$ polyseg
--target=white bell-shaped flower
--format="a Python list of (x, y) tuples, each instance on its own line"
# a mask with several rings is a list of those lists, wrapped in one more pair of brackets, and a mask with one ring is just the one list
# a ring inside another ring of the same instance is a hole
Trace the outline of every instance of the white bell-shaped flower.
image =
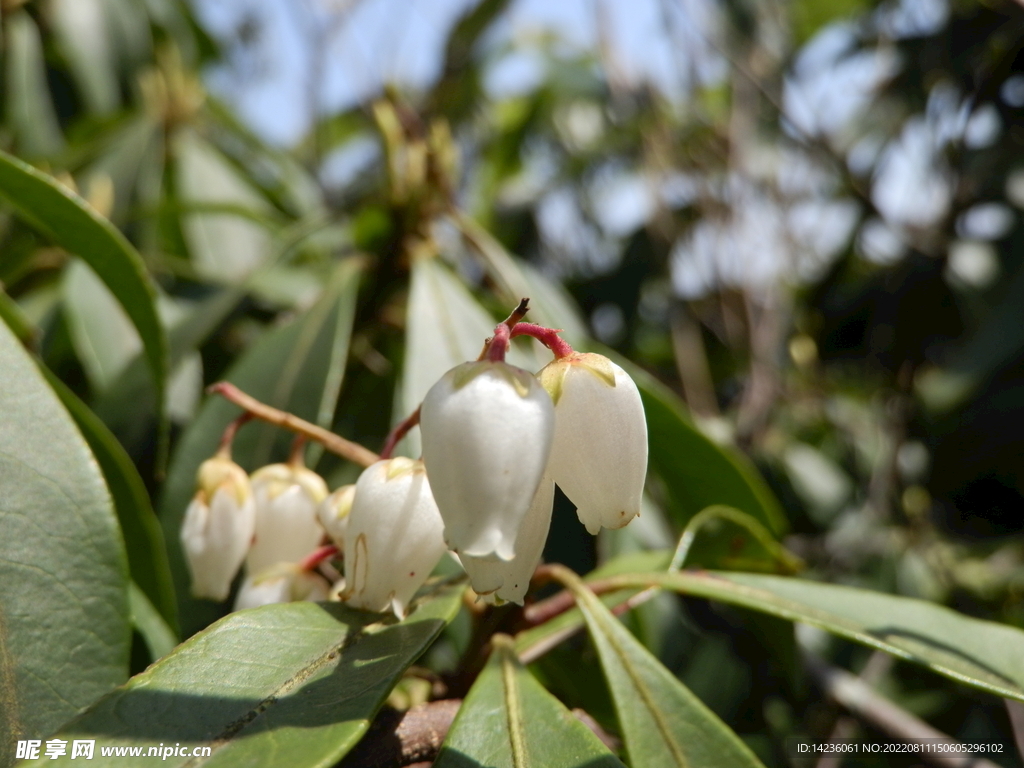
[(469, 577), (472, 588), (479, 594), (484, 602), (495, 604), (513, 602), (522, 605), (533, 574), (540, 562), (550, 527), (554, 496), (554, 483), (546, 474), (542, 479), (515, 541), (516, 556), (510, 561), (504, 561), (494, 555), (482, 558), (463, 554), (460, 560)]
[(423, 457), (437, 504), (445, 525), (445, 540), (454, 552), (477, 557), (495, 555), (506, 562), (516, 556), (515, 539), (535, 494), (548, 459), (554, 428), (554, 415), (551, 399), (531, 373), (502, 362), (483, 361), (464, 363), (449, 371), (429, 390), (423, 402), (420, 421)]
[(592, 535), (602, 528), (621, 528), (639, 514), (648, 460), (647, 428), (643, 405), (636, 385), (624, 370), (604, 356), (590, 353), (576, 353), (548, 364), (537, 376), (555, 403), (556, 424), (549, 469), (553, 479), (577, 508), (578, 517)]
[(348, 524), (348, 517), (350, 513), (355, 493), (355, 485), (351, 484), (340, 487), (330, 494), (318, 507), (318, 519), (335, 545), (343, 552), (345, 536)]
[(379, 612), (392, 609), (399, 618), (404, 617), (409, 602), (447, 550), (443, 538), (443, 524), (422, 462), (400, 457), (376, 462), (364, 471), (358, 480), (345, 536), (344, 569), (346, 588), (341, 598), (354, 607)]
[(258, 574), (248, 576), (243, 582), (236, 597), (234, 607), (235, 611), (272, 604), (299, 601), (327, 601), (331, 586), (325, 578), (317, 573), (306, 570), (296, 563), (279, 563)]
[(328, 494), (327, 486), (319, 475), (301, 466), (286, 464), (274, 464), (263, 467), (252, 475), (251, 482), (256, 508), (255, 538), (246, 560), (248, 574), (257, 574), (280, 562), (298, 562), (318, 546), (325, 533), (317, 517), (317, 509)]
[(255, 522), (255, 504), (247, 472), (225, 456), (215, 456), (200, 465), (197, 481), (198, 489), (184, 516), (180, 537), (192, 579), (192, 593), (197, 597), (221, 601), (227, 598), (232, 580), (240, 567), (252, 540)]

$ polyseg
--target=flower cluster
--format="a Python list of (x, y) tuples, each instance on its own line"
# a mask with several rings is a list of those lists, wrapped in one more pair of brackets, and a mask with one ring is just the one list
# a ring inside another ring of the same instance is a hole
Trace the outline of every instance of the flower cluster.
[[(296, 461), (264, 467), (249, 477), (226, 456), (226, 448), (200, 468), (197, 494), (186, 513), (182, 536), (196, 595), (223, 601), (243, 560), (247, 575), (236, 600), (236, 608), (289, 600), (320, 599), (333, 594), (357, 608), (403, 614), (413, 596), (448, 550), (458, 557), (474, 589), (486, 602), (523, 602), (531, 578), (540, 560), (549, 529), (556, 483), (576, 506), (578, 517), (590, 533), (624, 526), (639, 513), (647, 465), (647, 435), (643, 407), (636, 385), (622, 368), (600, 354), (574, 352), (553, 330), (521, 322), (526, 300), (496, 331), (479, 359), (454, 367), (429, 390), (420, 408), (391, 434), (380, 459), (369, 464), (355, 483), (329, 493), (323, 480)], [(550, 348), (556, 358), (535, 375), (503, 361), (511, 337), (531, 335)], [(389, 456), (398, 439), (418, 423), (424, 452), (421, 460)], [(342, 552), (344, 577), (331, 586), (324, 575), (323, 561)], [(326, 539), (334, 544), (317, 550)]]

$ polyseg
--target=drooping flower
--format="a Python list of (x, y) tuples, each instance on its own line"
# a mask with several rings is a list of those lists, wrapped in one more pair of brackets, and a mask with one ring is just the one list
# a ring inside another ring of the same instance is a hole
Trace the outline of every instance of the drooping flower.
[(494, 555), (481, 558), (464, 554), (459, 558), (470, 579), (471, 586), (481, 597), (484, 602), (491, 603), (513, 602), (522, 605), (533, 574), (540, 562), (550, 526), (554, 495), (554, 483), (546, 474), (542, 479), (515, 541), (515, 557), (510, 561), (504, 561)]
[(232, 580), (240, 567), (252, 540), (255, 523), (255, 504), (248, 476), (242, 468), (225, 456), (219, 455), (206, 461), (200, 466), (197, 477), (197, 491), (185, 513), (180, 536), (192, 580), (192, 593), (197, 597), (221, 601), (227, 598)]
[(340, 550), (344, 550), (344, 540), (355, 492), (355, 485), (351, 484), (340, 487), (330, 494), (320, 505), (317, 512), (319, 520), (332, 540)]
[(274, 464), (263, 467), (253, 474), (251, 480), (256, 507), (255, 538), (246, 560), (248, 574), (258, 574), (279, 562), (298, 562), (316, 548), (323, 538), (324, 531), (317, 518), (317, 509), (328, 494), (327, 486), (320, 476), (304, 467), (290, 464)]
[(648, 460), (647, 428), (643, 405), (636, 385), (624, 370), (604, 356), (591, 353), (575, 353), (549, 363), (537, 376), (555, 403), (556, 422), (549, 469), (554, 480), (576, 507), (579, 519), (591, 534), (596, 534), (602, 527), (621, 528), (639, 513)]
[(247, 576), (243, 582), (236, 597), (234, 607), (235, 611), (272, 604), (299, 601), (322, 601), (328, 598), (330, 585), (325, 578), (317, 573), (306, 570), (299, 564), (280, 562), (261, 573)]
[(392, 609), (398, 617), (404, 617), (409, 602), (447, 550), (442, 536), (443, 524), (422, 462), (402, 457), (378, 461), (363, 471), (355, 486), (355, 493), (345, 535), (344, 566), (346, 588), (341, 598), (354, 607), (377, 612)]
[(479, 557), (494, 555), (506, 562), (514, 557), (516, 537), (537, 489), (547, 461), (554, 429), (554, 414), (550, 398), (531, 373), (505, 363), (491, 360), (463, 364), (449, 371), (429, 390), (422, 404), (420, 423), (424, 461), (444, 524), (446, 542), (455, 553)]

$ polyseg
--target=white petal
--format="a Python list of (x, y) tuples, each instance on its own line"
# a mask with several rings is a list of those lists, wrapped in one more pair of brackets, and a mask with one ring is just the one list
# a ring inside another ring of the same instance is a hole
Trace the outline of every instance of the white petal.
[(256, 574), (279, 562), (298, 562), (316, 548), (322, 540), (324, 532), (317, 517), (317, 508), (327, 494), (326, 486), (321, 479), (309, 470), (280, 464), (264, 467), (252, 476), (252, 490), (256, 506), (255, 538), (246, 560), (247, 572)]
[(326, 580), (318, 574), (306, 571), (291, 564), (277, 564), (261, 574), (247, 577), (240, 588), (233, 609), (235, 611), (267, 605), (297, 601), (321, 601), (327, 599), (330, 586)]
[(355, 491), (355, 484), (343, 486), (331, 493), (318, 507), (318, 518), (332, 540), (339, 549), (344, 550), (344, 541), (348, 523), (348, 516), (351, 510)]
[(227, 484), (214, 492), (211, 503), (207, 506), (197, 495), (186, 511), (181, 533), (181, 539), (192, 577), (192, 591), (195, 596), (221, 601), (227, 598), (231, 583), (244, 558), (253, 534), (255, 518), (255, 507), (251, 497), (240, 504), (233, 488)]
[(643, 405), (636, 385), (623, 369), (600, 355), (585, 354), (551, 363), (539, 376), (544, 381), (552, 374), (562, 376), (555, 406), (556, 424), (550, 462), (550, 471), (556, 483), (577, 507), (578, 517), (593, 535), (602, 527), (621, 528), (639, 513), (648, 457), (647, 429)]
[(501, 601), (513, 602), (522, 605), (533, 574), (540, 562), (550, 526), (554, 494), (554, 482), (546, 475), (542, 480), (521, 527), (515, 543), (516, 555), (510, 562), (503, 561), (494, 556), (479, 558), (464, 554), (460, 559), (470, 579), (472, 588), (480, 594), (485, 602), (494, 603)]
[(401, 617), (414, 594), (425, 581), (446, 550), (442, 534), (443, 527), (422, 462), (398, 458), (378, 462), (363, 471), (357, 483), (346, 534), (344, 563), (346, 590), (342, 599), (355, 607), (373, 611), (385, 611), (391, 608)]
[(445, 541), (457, 552), (483, 558), (491, 554), (508, 561), (515, 556), (515, 538), (539, 484), (550, 449), (554, 423), (551, 399), (531, 374), (502, 362), (478, 362), (459, 365), (443, 376), (425, 396), (421, 414), (423, 457), (437, 503), (445, 524)]

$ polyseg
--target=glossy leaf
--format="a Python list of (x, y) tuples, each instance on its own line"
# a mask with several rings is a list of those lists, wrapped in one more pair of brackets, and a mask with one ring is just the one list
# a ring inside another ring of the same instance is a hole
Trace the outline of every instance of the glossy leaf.
[(59, 245), (81, 257), (112, 292), (139, 332), (158, 396), (158, 402), (162, 402), (167, 370), (167, 341), (156, 311), (156, 293), (147, 275), (141, 257), (119, 231), (76, 194), (54, 179), (0, 150), (0, 196), (16, 209), (18, 213)]
[(9, 661), (14, 690), (0, 694), (14, 713), (5, 717), (20, 725), (20, 733), (39, 739), (127, 678), (130, 635), (127, 601), (128, 577), (125, 552), (111, 500), (89, 448), (46, 381), (5, 325), (0, 324), (0, 415), (0, 532), (0, 621), (5, 627), (4, 654)]
[(621, 731), (632, 768), (664, 768), (668, 766), (683, 768), (718, 768), (723, 765), (753, 768), (764, 768), (760, 762), (744, 743), (621, 624), (595, 595), (573, 575), (574, 592), (600, 657), (602, 666), (614, 699)]
[[(269, 332), (240, 357), (224, 378), (264, 402), (328, 427), (342, 382), (341, 377), (348, 350), (362, 261), (352, 258), (340, 264), (320, 300), (297, 320)], [(208, 398), (180, 440), (168, 474), (160, 504), (162, 522), (180, 602), (183, 636), (188, 635), (218, 616), (214, 603), (189, 599), (188, 577), (179, 542), (181, 518), (195, 490), (195, 474), (201, 462), (213, 455), (225, 426), (240, 413), (238, 408), (217, 396)], [(286, 454), (291, 438), (290, 432), (261, 423), (246, 424), (234, 441), (233, 458), (250, 472)]]
[[(521, 660), (528, 664), (539, 657), (580, 630), (584, 624), (583, 616), (578, 608), (572, 608), (541, 624), (517, 634), (515, 639), (517, 652)], [(639, 571), (663, 571), (671, 560), (671, 553), (663, 551), (640, 551), (619, 556), (587, 575), (584, 581), (589, 582)], [(644, 587), (630, 587), (601, 595), (600, 600), (611, 609), (619, 608), (625, 604), (636, 605), (649, 599), (653, 593), (644, 594)]]
[[(296, 768), (332, 765), (361, 738), (379, 707), (407, 667), (417, 659), (459, 609), (463, 586), (445, 586), (423, 599), (407, 619), (399, 624), (381, 615), (352, 610), (337, 603), (299, 603), (277, 604), (231, 614), (186, 642), (61, 729), (60, 739), (93, 738), (102, 746), (182, 745), (189, 753), (162, 759), (161, 765), (243, 766), (247, 768), (286, 765)], [(102, 756), (98, 747), (91, 766), (121, 765), (125, 757)], [(192, 758), (191, 747), (213, 746), (210, 757)]]
[(519, 664), (511, 640), (497, 635), (494, 639), (495, 650), (464, 701), (435, 763), (436, 768), (522, 768), (541, 766), (553, 768), (621, 768), (622, 764), (586, 727)]
[(895, 655), (963, 683), (1006, 697), (1024, 701), (1024, 631), (1015, 627), (972, 618), (931, 602), (855, 588), (765, 574), (713, 572), (695, 572), (635, 574), (615, 578), (623, 587), (658, 586), (692, 596), (718, 600), (793, 621), (805, 623)]
[(148, 492), (132, 460), (108, 428), (69, 388), (47, 369), (43, 369), (43, 373), (75, 421), (101, 469), (112, 498), (126, 547), (131, 578), (171, 628), (177, 625), (177, 608), (167, 553), (161, 528), (151, 504)]

